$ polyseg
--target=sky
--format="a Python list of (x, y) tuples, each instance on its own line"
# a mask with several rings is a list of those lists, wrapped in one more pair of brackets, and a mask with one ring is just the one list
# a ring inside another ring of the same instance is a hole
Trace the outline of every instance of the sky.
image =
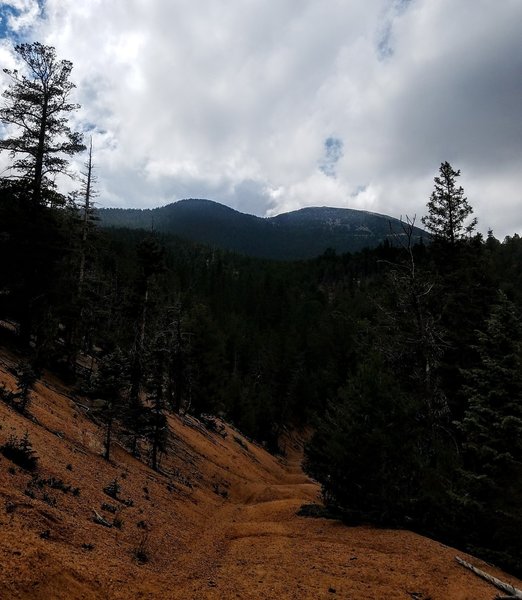
[[(441, 163), (446, 160), (462, 172), (459, 178), (484, 234), (491, 227), (498, 238), (522, 231), (522, 0), (126, 0), (12, 0), (0, 3), (0, 67), (15, 68), (14, 43), (38, 41), (55, 47), (59, 57), (73, 61), (72, 80), (76, 83), (75, 98), (83, 107), (72, 116), (74, 126), (93, 138), (100, 206), (152, 208), (184, 198), (207, 198), (255, 215), (270, 216), (308, 206), (331, 206), (362, 209), (400, 217), (422, 217)], [(0, 154), (0, 172), (5, 170), (9, 157)], [(8, 84), (2, 74), (0, 88)]]

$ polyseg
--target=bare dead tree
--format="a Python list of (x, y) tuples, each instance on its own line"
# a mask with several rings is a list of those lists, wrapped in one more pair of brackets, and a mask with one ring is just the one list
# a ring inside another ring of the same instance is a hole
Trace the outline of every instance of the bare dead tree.
[(406, 366), (412, 371), (410, 376), (422, 391), (430, 414), (437, 421), (448, 409), (447, 403), (434, 375), (439, 364), (444, 344), (443, 336), (436, 319), (430, 309), (430, 302), (436, 288), (434, 278), (421, 271), (417, 267), (414, 250), (415, 215), (412, 219), (406, 215), (406, 221), (401, 220), (401, 234), (395, 232), (389, 227), (396, 246), (402, 249), (402, 260), (394, 262), (386, 260), (382, 261), (390, 267), (388, 275), (393, 303), (389, 305), (377, 304), (384, 317), (385, 325), (388, 332), (387, 343), (382, 346), (390, 362)]

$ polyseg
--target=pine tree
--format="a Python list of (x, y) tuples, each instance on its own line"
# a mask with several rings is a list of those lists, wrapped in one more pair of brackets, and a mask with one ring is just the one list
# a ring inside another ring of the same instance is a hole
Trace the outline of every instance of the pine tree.
[(11, 83), (3, 93), (4, 103), (0, 110), (0, 121), (4, 123), (6, 137), (0, 141), (0, 149), (9, 152), (12, 158), (10, 177), (0, 180), (0, 209), (3, 234), (7, 242), (5, 246), (13, 266), (8, 271), (7, 290), (9, 296), (6, 308), (7, 315), (18, 322), (20, 338), (25, 345), (29, 345), (32, 335), (38, 352), (56, 338), (56, 319), (49, 318), (54, 294), (64, 273), (60, 271), (64, 257), (70, 252), (65, 234), (68, 224), (66, 211), (53, 209), (65, 205), (65, 197), (58, 191), (55, 181), (56, 174), (67, 172), (68, 158), (84, 149), (81, 133), (72, 131), (67, 118), (79, 106), (70, 102), (70, 96), (75, 86), (69, 79), (72, 68), (72, 62), (57, 59), (55, 48), (35, 42), (31, 44), (24, 43), (14, 47), (24, 71), (3, 69)]
[(454, 170), (448, 161), (441, 163), (439, 170), (439, 175), (434, 178), (435, 186), (427, 206), (429, 214), (421, 219), (425, 226), (437, 240), (444, 241), (453, 246), (461, 239), (470, 234), (475, 228), (478, 219), (473, 219), (466, 225), (466, 221), (473, 212), (472, 208), (468, 203), (462, 187), (457, 187), (456, 178), (460, 176), (460, 170)]
[(17, 391), (7, 391), (4, 385), (0, 385), (0, 398), (4, 399), (7, 403), (12, 405), (16, 410), (23, 414), (27, 414), (31, 400), (31, 393), (37, 380), (37, 374), (33, 369), (29, 361), (25, 360), (21, 360), (16, 366), (14, 373), (16, 378)]
[(493, 307), (484, 331), (477, 332), (478, 342), (476, 348), (481, 362), (477, 367), (466, 372), (468, 383), (464, 391), (468, 397), (468, 406), (461, 428), (465, 437), (465, 448), (470, 471), (480, 479), (482, 491), (497, 494), (512, 481), (515, 472), (522, 478), (522, 324), (515, 307), (501, 291), (496, 304)]
[(3, 69), (13, 83), (2, 93), (6, 101), (0, 112), (0, 120), (14, 128), (14, 134), (0, 142), (0, 149), (9, 151), (14, 160), (12, 167), (17, 177), (21, 177), (25, 184), (33, 205), (47, 204), (52, 205), (61, 198), (55, 194), (56, 187), (54, 181), (56, 174), (66, 172), (68, 163), (66, 156), (71, 156), (84, 150), (81, 133), (73, 131), (67, 123), (67, 115), (80, 107), (70, 101), (70, 95), (75, 86), (69, 79), (73, 64), (66, 60), (57, 60), (55, 49), (37, 42), (19, 44), (14, 48), (24, 64), (27, 75), (16, 70)]
[(25, 414), (28, 410), (31, 399), (31, 392), (37, 380), (37, 375), (28, 361), (22, 361), (17, 365), (16, 374), (16, 380), (18, 389), (14, 397), (16, 400), (16, 407), (20, 412)]
[(72, 193), (68, 207), (71, 214), (70, 219), (71, 224), (69, 245), (73, 249), (71, 258), (70, 275), (67, 280), (62, 296), (67, 299), (63, 317), (66, 330), (65, 337), (66, 341), (67, 363), (70, 371), (75, 372), (78, 353), (81, 349), (89, 350), (89, 334), (93, 328), (96, 315), (95, 306), (100, 303), (96, 290), (93, 264), (96, 251), (96, 239), (99, 234), (96, 230), (95, 225), (97, 218), (95, 213), (94, 200), (98, 193), (95, 187), (96, 177), (93, 171), (94, 167), (92, 155), (93, 146), (91, 137), (88, 158), (84, 165), (85, 170), (82, 174), (81, 189)]
[(182, 303), (178, 301), (173, 310), (169, 311), (169, 317), (166, 329), (168, 333), (168, 343), (169, 351), (167, 385), (166, 395), (167, 403), (170, 409), (178, 413), (189, 407), (190, 385), (190, 358), (189, 351), (191, 334), (184, 331), (184, 314)]
[(459, 498), (463, 513), (462, 522), (467, 524), (471, 540), (484, 554), (501, 561), (517, 570), (522, 569), (522, 560), (514, 558), (522, 556), (522, 544), (519, 533), (522, 529), (522, 510), (519, 505), (522, 492), (522, 323), (515, 307), (503, 293), (499, 291), (498, 299), (492, 310), (484, 331), (477, 332), (478, 343), (475, 348), (480, 358), (478, 366), (465, 372), (468, 383), (464, 390), (468, 398), (468, 406), (460, 426), (463, 437), (463, 457), (464, 461), (462, 490)]
[(80, 236), (79, 253), (78, 292), (78, 297), (81, 297), (85, 280), (88, 249), (88, 240), (94, 226), (94, 223), (97, 219), (94, 212), (94, 198), (99, 194), (94, 187), (97, 179), (93, 171), (94, 168), (92, 156), (93, 146), (91, 137), (90, 141), (88, 161), (84, 164), (86, 171), (82, 174), (83, 178), (81, 194), (82, 198), (82, 204), (80, 208), (81, 218), (81, 232)]
[(165, 268), (165, 249), (151, 236), (142, 240), (137, 247), (137, 257), (140, 269), (136, 301), (137, 316), (135, 326), (135, 336), (131, 364), (131, 389), (130, 394), (131, 402), (140, 403), (140, 393), (143, 381), (143, 366), (145, 350), (146, 332), (149, 316), (148, 314), (151, 302), (150, 295), (152, 282), (155, 276), (163, 272)]
[(147, 412), (147, 424), (145, 428), (145, 436), (151, 447), (151, 466), (155, 471), (159, 471), (159, 453), (165, 451), (168, 434), (168, 427), (166, 415), (166, 395), (168, 384), (168, 356), (167, 337), (162, 333), (155, 337), (150, 353), (148, 375), (146, 385), (150, 405)]
[(381, 524), (403, 524), (413, 517), (422, 492), (422, 480), (427, 467), (419, 448), (423, 433), (417, 417), (419, 405), (400, 389), (394, 375), (387, 370), (379, 359), (371, 359), (361, 366), (340, 392), (337, 400), (331, 404), (330, 409), (319, 425), (306, 449), (305, 470), (322, 484), (323, 494), (327, 505), (341, 508), (354, 518)]
[(101, 358), (99, 362), (99, 366), (93, 387), (93, 394), (97, 396), (101, 402), (101, 404), (96, 411), (105, 424), (104, 458), (109, 461), (112, 440), (114, 421), (122, 417), (125, 412), (125, 405), (126, 391), (128, 387), (128, 366), (124, 355), (120, 349), (116, 349), (115, 351)]

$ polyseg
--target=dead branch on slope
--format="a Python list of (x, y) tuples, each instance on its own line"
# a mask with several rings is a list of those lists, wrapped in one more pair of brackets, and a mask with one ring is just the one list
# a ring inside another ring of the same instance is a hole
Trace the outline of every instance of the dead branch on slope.
[(514, 598), (522, 600), (522, 591), (509, 584), (502, 581), (473, 566), (456, 555), (455, 559), (458, 563), (470, 570), (478, 576), (487, 581), (502, 591), (508, 594), (508, 596), (499, 598), (499, 600), (505, 600)]

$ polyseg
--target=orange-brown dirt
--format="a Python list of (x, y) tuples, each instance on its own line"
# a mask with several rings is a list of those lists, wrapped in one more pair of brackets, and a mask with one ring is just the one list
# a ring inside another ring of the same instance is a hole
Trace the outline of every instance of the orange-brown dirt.
[[(32, 482), (32, 476), (0, 455), (0, 599), (108, 599), (327, 599), (373, 599), (492, 600), (495, 589), (455, 563), (456, 550), (408, 531), (345, 526), (336, 521), (295, 516), (301, 504), (319, 501), (319, 487), (301, 472), (299, 440), (287, 438), (286, 459), (277, 459), (225, 424), (226, 437), (210, 432), (193, 418), (170, 417), (171, 436), (168, 453), (161, 461), (162, 474), (157, 473), (115, 444), (110, 463), (101, 458), (103, 432), (87, 415), (87, 404), (49, 374), (36, 385), (30, 410), (34, 423), (0, 402), (0, 444), (12, 434), (22, 436), (26, 430), (39, 458), (38, 479), (52, 478), (81, 489), (78, 496)], [(0, 355), (0, 381), (12, 388), (14, 382), (9, 372), (13, 357), (4, 352)], [(105, 494), (103, 488), (116, 478), (121, 486), (120, 498), (133, 501), (129, 507)], [(478, 566), (521, 588), (521, 582), (460, 552)], [(94, 509), (110, 523), (119, 518), (122, 526), (109, 528), (93, 522)], [(142, 564), (134, 557), (140, 546), (148, 561)], [(104, 503), (118, 507), (116, 515), (101, 507)]]

